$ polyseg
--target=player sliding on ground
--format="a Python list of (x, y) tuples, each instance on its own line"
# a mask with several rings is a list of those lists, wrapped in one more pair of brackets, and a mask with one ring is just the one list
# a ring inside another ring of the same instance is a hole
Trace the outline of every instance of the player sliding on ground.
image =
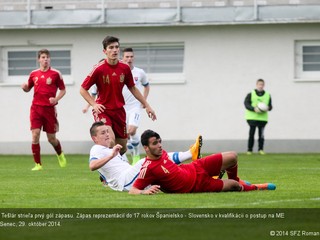
[[(118, 144), (111, 148), (111, 138), (107, 126), (102, 122), (96, 122), (91, 125), (90, 131), (91, 137), (95, 144), (91, 149), (89, 163), (89, 167), (91, 171), (97, 170), (100, 174), (101, 177), (111, 189), (119, 191), (129, 191), (138, 175), (144, 159), (139, 160), (135, 165), (131, 165), (126, 161), (123, 158), (120, 154), (120, 150), (122, 146)], [(195, 160), (199, 158), (202, 144), (202, 137), (199, 135), (194, 145), (186, 152), (178, 152), (168, 153), (172, 162), (179, 165), (182, 162), (190, 159)]]
[[(170, 157), (167, 152), (162, 149), (162, 142), (159, 134), (151, 130), (146, 130), (141, 136), (141, 141), (147, 156), (138, 176), (129, 192), (131, 194), (155, 194), (161, 191), (171, 193), (185, 193), (208, 192), (235, 191), (270, 190), (275, 190), (275, 185), (270, 183), (266, 184), (253, 184), (249, 185), (239, 179), (238, 174), (237, 154), (234, 152), (225, 152), (211, 155), (197, 160), (189, 164), (183, 164), (179, 165), (173, 164)], [(212, 176), (217, 176), (225, 169), (229, 179), (216, 179)]]

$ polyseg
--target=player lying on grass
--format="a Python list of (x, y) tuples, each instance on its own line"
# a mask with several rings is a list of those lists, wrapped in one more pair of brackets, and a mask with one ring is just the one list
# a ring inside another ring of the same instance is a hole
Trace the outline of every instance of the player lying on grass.
[[(162, 149), (162, 142), (159, 134), (151, 130), (146, 130), (141, 136), (141, 141), (147, 156), (141, 168), (139, 175), (128, 193), (133, 194), (155, 194), (161, 191), (171, 193), (185, 193), (208, 192), (235, 191), (270, 190), (275, 190), (275, 184), (257, 184), (247, 185), (244, 181), (240, 181), (238, 174), (237, 154), (234, 152), (226, 152), (210, 155), (188, 164), (177, 165), (172, 162), (170, 157), (167, 152)], [(216, 179), (212, 176), (217, 176), (225, 169), (229, 179)]]
[[(91, 149), (89, 163), (89, 167), (91, 171), (97, 170), (103, 179), (111, 189), (119, 191), (129, 191), (134, 181), (138, 176), (141, 166), (145, 159), (141, 159), (133, 166), (123, 159), (119, 153), (122, 146), (118, 144), (111, 148), (110, 149), (111, 140), (107, 126), (102, 122), (96, 122), (91, 125), (90, 131), (91, 137), (95, 144)], [(201, 136), (199, 136), (194, 144), (187, 152), (178, 152), (168, 153), (173, 164), (179, 164), (184, 161), (192, 159), (195, 160), (200, 157), (200, 153), (202, 142)]]

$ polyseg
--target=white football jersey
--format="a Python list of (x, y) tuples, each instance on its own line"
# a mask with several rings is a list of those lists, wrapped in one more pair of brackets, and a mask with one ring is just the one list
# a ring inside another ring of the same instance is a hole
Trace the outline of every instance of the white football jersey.
[[(143, 95), (143, 87), (148, 85), (149, 83), (145, 72), (143, 69), (136, 67), (135, 67), (131, 70), (132, 72), (132, 73), (135, 85), (139, 90)], [(125, 85), (122, 92), (124, 97), (125, 103), (126, 106), (135, 105), (140, 105), (140, 102), (133, 96), (129, 90), (126, 85)]]
[[(121, 175), (122, 172), (128, 168), (131, 168), (130, 164), (122, 159), (121, 155), (119, 153), (118, 155), (105, 164), (105, 165), (98, 169), (99, 173), (104, 176), (107, 182), (109, 187), (115, 190), (122, 191), (124, 186), (123, 187), (123, 183), (119, 182)], [(91, 148), (90, 155), (90, 160), (88, 161), (93, 161), (99, 159), (109, 156), (112, 154), (112, 149), (105, 147), (101, 145), (95, 145)]]
[[(142, 159), (133, 166), (123, 159), (119, 153), (118, 155), (105, 164), (105, 165), (98, 169), (98, 172), (105, 178), (108, 185), (111, 189), (119, 191), (128, 191), (131, 187), (140, 170), (141, 166), (145, 159)], [(112, 149), (105, 147), (101, 145), (94, 145), (91, 149), (90, 153), (90, 157), (89, 161), (93, 161), (112, 155)]]
[(97, 89), (97, 87), (94, 83), (94, 86), (93, 84), (89, 90), (89, 92), (90, 92), (92, 96), (96, 96), (98, 94)]

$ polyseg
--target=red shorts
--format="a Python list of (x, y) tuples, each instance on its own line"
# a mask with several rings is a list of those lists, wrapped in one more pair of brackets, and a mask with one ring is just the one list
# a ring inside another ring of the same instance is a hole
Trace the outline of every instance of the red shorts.
[(111, 126), (116, 138), (127, 139), (127, 135), (126, 120), (126, 113), (123, 107), (122, 109), (112, 110), (106, 110), (102, 113), (98, 114), (97, 118), (94, 114), (95, 121), (101, 121), (105, 123), (105, 125)]
[(53, 106), (47, 106), (31, 105), (30, 112), (30, 129), (41, 129), (43, 126), (43, 131), (47, 132), (48, 133), (53, 134), (59, 131), (59, 123), (57, 119), (57, 115), (56, 108)]
[(215, 179), (211, 177), (215, 176), (219, 176), (222, 165), (222, 155), (223, 154), (219, 153), (218, 154), (214, 154), (197, 160), (193, 162), (196, 168), (196, 175), (197, 173), (195, 185), (192, 190), (192, 192), (219, 192), (222, 190), (223, 186), (223, 181), (220, 179)]

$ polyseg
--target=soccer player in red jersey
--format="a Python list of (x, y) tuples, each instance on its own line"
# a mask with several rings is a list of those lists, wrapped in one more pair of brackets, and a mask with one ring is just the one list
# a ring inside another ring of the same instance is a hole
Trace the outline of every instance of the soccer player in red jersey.
[[(58, 160), (61, 167), (66, 167), (66, 159), (63, 153), (60, 142), (56, 137), (56, 133), (59, 129), (59, 124), (57, 118), (56, 106), (58, 102), (66, 94), (65, 85), (61, 74), (58, 70), (51, 68), (50, 61), (50, 52), (46, 49), (42, 49), (38, 51), (38, 60), (40, 68), (31, 72), (27, 83), (23, 83), (22, 86), (23, 91), (28, 92), (34, 87), (34, 94), (30, 112), (30, 119), (32, 135), (32, 151), (35, 164), (33, 171), (42, 170), (42, 166), (40, 152), (40, 146), (39, 142), (41, 129), (47, 133), (47, 138), (49, 142), (54, 148), (57, 154)], [(59, 90), (57, 95), (58, 88)]]
[[(108, 126), (110, 135), (113, 140), (113, 145), (116, 143), (122, 146), (120, 153), (122, 156), (126, 151), (127, 138), (126, 119), (126, 114), (123, 106), (125, 104), (122, 92), (123, 86), (126, 85), (135, 98), (140, 101), (143, 107), (145, 108), (148, 115), (152, 120), (156, 120), (156, 116), (153, 110), (140, 92), (135, 86), (130, 68), (127, 64), (123, 63), (118, 60), (120, 48), (119, 38), (108, 36), (103, 41), (103, 51), (106, 55), (106, 59), (97, 64), (89, 75), (85, 79), (80, 88), (80, 93), (83, 97), (92, 107), (95, 121), (102, 121)], [(98, 95), (96, 100), (93, 99), (88, 91), (92, 85), (96, 84)]]
[[(175, 165), (169, 158), (167, 152), (163, 150), (160, 135), (151, 130), (146, 130), (141, 136), (141, 142), (144, 147), (147, 157), (141, 168), (139, 175), (129, 192), (131, 194), (155, 194), (161, 191), (171, 193), (185, 193), (208, 192), (235, 191), (249, 191), (262, 189), (262, 185), (248, 185), (241, 181), (237, 175), (238, 170), (237, 155), (235, 152), (225, 152), (211, 155), (197, 160), (187, 164)], [(211, 177), (218, 176), (222, 170), (226, 170), (229, 179), (217, 179)], [(276, 189), (274, 184), (268, 184), (264, 185), (264, 189), (272, 190)]]

